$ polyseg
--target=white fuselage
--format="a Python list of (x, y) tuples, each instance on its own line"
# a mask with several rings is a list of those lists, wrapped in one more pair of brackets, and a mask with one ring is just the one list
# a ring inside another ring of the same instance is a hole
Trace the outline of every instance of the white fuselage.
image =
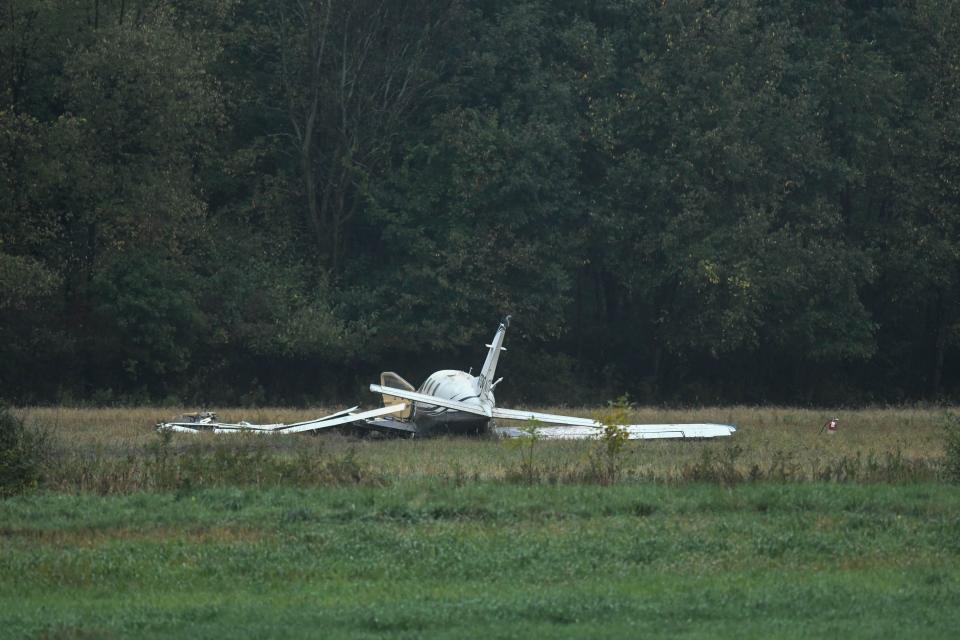
[[(486, 407), (492, 409), (495, 405), (493, 390), (481, 391), (479, 378), (463, 371), (453, 370), (441, 370), (430, 375), (417, 391), (422, 394), (460, 402), (481, 408)], [(487, 429), (489, 418), (457, 410), (415, 401), (413, 419), (419, 430), (431, 432), (474, 433)]]
[[(385, 406), (381, 411), (397, 414), (400, 419), (366, 420), (366, 424), (384, 428), (392, 432), (401, 431), (408, 435), (428, 435), (436, 433), (479, 433), (491, 427), (494, 420), (522, 421), (561, 426), (538, 426), (533, 429), (539, 437), (562, 439), (591, 439), (603, 437), (605, 425), (594, 419), (496, 407), (493, 390), (502, 379), (494, 378), (500, 353), (506, 350), (502, 344), (511, 317), (506, 315), (489, 345), (486, 358), (477, 377), (460, 370), (441, 370), (430, 375), (418, 390), (393, 372), (382, 372), (380, 385), (370, 384), (370, 391), (382, 394)], [(737, 429), (731, 425), (697, 424), (619, 425), (630, 439), (689, 438), (711, 438), (731, 435)], [(509, 437), (529, 437), (533, 431), (509, 427), (494, 428), (498, 435)], [(412, 415), (405, 413), (412, 409)], [(412, 419), (413, 425), (406, 424)]]

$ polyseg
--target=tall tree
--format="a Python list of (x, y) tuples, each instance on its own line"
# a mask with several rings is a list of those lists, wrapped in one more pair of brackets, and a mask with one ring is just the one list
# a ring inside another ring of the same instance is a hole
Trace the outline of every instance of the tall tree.
[(960, 35), (960, 12), (953, 2), (904, 3), (897, 15), (897, 27), (911, 34), (896, 41), (896, 64), (903, 65), (905, 126), (896, 141), (896, 148), (885, 199), (874, 208), (863, 225), (870, 235), (870, 244), (882, 271), (873, 297), (877, 315), (884, 320), (879, 368), (891, 394), (939, 398), (944, 391), (945, 371), (950, 371), (948, 357), (960, 344), (960, 192), (960, 115), (960, 57), (954, 44)]
[(332, 0), (328, 2), (279, 2), (270, 16), (273, 59), (279, 84), (277, 97), (282, 100), (288, 119), (287, 137), (298, 166), (303, 198), (303, 220), (315, 243), (316, 251), (333, 274), (339, 274), (346, 249), (347, 226), (364, 206), (369, 183), (385, 173), (397, 156), (397, 142), (408, 122), (425, 103), (443, 69), (444, 29), (455, 16), (457, 4), (412, 0), (398, 3), (381, 0), (346, 1)]

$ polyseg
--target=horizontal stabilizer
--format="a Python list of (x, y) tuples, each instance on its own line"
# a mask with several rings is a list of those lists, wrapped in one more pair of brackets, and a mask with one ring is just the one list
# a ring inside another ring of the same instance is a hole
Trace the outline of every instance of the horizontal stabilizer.
[(371, 384), (369, 389), (373, 392), (411, 400), (422, 404), (442, 407), (473, 414), (489, 418), (492, 417), (489, 411), (483, 407), (476, 405), (416, 392), (373, 384)]

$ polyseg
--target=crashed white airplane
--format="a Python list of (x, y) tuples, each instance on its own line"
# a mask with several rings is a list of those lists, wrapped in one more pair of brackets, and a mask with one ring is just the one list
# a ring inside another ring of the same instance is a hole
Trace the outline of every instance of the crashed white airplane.
[[(253, 432), (286, 434), (318, 431), (344, 425), (375, 431), (418, 437), (440, 434), (472, 434), (491, 432), (502, 437), (530, 437), (532, 430), (500, 425), (496, 421), (529, 421), (538, 424), (532, 431), (541, 439), (594, 439), (602, 434), (605, 425), (591, 419), (496, 407), (493, 390), (503, 379), (493, 379), (511, 316), (507, 316), (498, 327), (479, 375), (457, 370), (443, 370), (432, 373), (418, 390), (394, 372), (382, 372), (379, 385), (370, 384), (370, 390), (382, 395), (384, 407), (358, 413), (356, 407), (314, 420), (291, 424), (254, 425), (244, 422), (231, 424), (216, 422), (213, 414), (198, 414), (185, 421), (176, 421), (158, 424), (156, 428), (189, 433), (208, 431), (219, 433)], [(733, 435), (735, 426), (716, 424), (649, 424), (645, 425), (617, 425), (627, 432), (629, 439), (709, 438)]]

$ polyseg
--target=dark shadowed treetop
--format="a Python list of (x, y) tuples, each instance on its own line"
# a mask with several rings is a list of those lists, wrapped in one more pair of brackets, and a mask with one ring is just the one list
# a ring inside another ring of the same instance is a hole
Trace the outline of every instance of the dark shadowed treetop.
[(846, 403), (957, 399), (960, 387), (960, 7), (951, 0), (814, 3), (797, 0), (562, 1), (208, 0), (0, 0), (0, 395), (13, 402), (144, 401), (301, 403), (356, 398), (381, 369), (397, 370), (415, 382), (436, 368), (476, 366), (500, 316), (515, 316), (502, 393), (541, 402), (587, 402), (628, 394), (639, 402), (717, 402)]

